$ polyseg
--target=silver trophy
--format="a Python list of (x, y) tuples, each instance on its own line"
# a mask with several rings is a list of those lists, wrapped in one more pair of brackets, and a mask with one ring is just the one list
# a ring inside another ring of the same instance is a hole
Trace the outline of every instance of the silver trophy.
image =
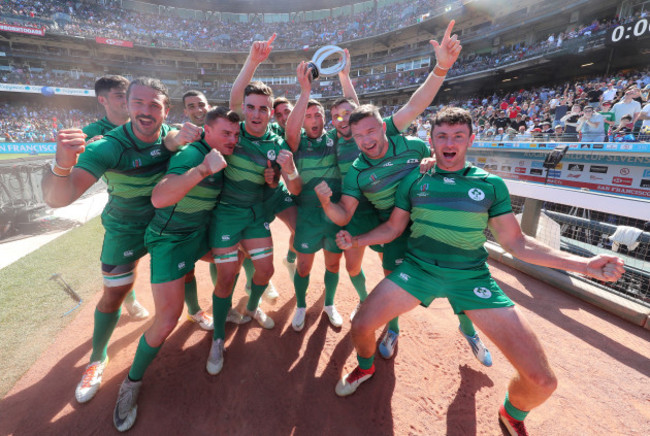
[[(346, 64), (345, 51), (340, 47), (333, 45), (328, 45), (322, 47), (315, 52), (311, 60), (308, 64), (308, 66), (311, 71), (311, 81), (321, 76), (331, 76), (336, 74), (343, 70)], [(338, 54), (339, 59), (337, 63), (329, 67), (323, 68), (322, 65), (325, 60), (334, 54)]]

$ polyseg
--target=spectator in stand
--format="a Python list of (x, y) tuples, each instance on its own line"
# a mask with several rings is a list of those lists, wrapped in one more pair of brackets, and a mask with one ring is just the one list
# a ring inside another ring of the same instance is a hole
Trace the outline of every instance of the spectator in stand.
[(562, 119), (567, 114), (569, 107), (570, 102), (566, 96), (562, 96), (559, 103), (555, 108), (554, 117), (554, 125), (564, 125)]
[(625, 91), (623, 99), (617, 103), (612, 107), (612, 112), (614, 112), (615, 118), (615, 122), (619, 124), (623, 116), (630, 115), (631, 119), (634, 119), (641, 110), (641, 104), (637, 101), (634, 100), (635, 96), (639, 94), (638, 88), (630, 88)]
[(586, 96), (588, 101), (588, 105), (595, 109), (599, 107), (601, 102), (603, 98), (603, 92), (600, 88), (600, 83), (588, 83), (587, 85)]
[(586, 106), (583, 111), (583, 114), (578, 121), (577, 128), (576, 126), (577, 131), (581, 133), (581, 140), (584, 142), (604, 142), (605, 135), (604, 132), (604, 118), (601, 114), (595, 113), (593, 106)]
[(556, 125), (554, 129), (554, 132), (550, 139), (551, 142), (560, 142), (564, 141), (564, 137), (563, 126), (561, 125)]
[(637, 116), (637, 120), (642, 120), (642, 125), (640, 130), (640, 134), (638, 139), (641, 141), (646, 141), (650, 140), (650, 103), (648, 103), (642, 109)]
[(613, 139), (615, 141), (634, 140), (634, 137), (632, 136), (633, 128), (632, 117), (629, 115), (624, 115), (616, 128), (611, 131), (610, 135)]
[(610, 129), (612, 129), (616, 127), (615, 114), (611, 110), (612, 102), (606, 100), (601, 103), (601, 109), (598, 113), (603, 117), (603, 127), (604, 133), (606, 136)]
[(607, 83), (607, 87), (606, 88), (603, 92), (602, 99), (602, 101), (612, 101), (616, 98), (617, 94), (617, 90), (614, 86), (615, 84), (616, 83), (612, 80)]
[(541, 124), (542, 133), (543, 133), (545, 137), (549, 137), (554, 134), (554, 131), (551, 126), (551, 122), (544, 120)]
[(577, 128), (578, 121), (582, 113), (582, 109), (580, 105), (574, 104), (572, 107), (571, 112), (567, 113), (560, 121), (564, 123), (564, 134), (565, 140), (570, 141), (575, 141), (578, 139)]
[(533, 138), (531, 133), (527, 131), (525, 126), (520, 126), (518, 130), (517, 139), (519, 141), (528, 141)]

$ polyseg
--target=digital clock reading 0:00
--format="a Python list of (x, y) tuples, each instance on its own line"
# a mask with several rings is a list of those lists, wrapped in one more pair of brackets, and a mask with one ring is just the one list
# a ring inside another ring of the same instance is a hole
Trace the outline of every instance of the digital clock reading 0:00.
[(637, 38), (641, 36), (648, 31), (648, 21), (646, 18), (642, 18), (632, 25), (633, 24), (621, 25), (614, 29), (611, 36), (611, 41), (615, 43), (620, 41), (623, 39), (628, 40), (633, 37)]

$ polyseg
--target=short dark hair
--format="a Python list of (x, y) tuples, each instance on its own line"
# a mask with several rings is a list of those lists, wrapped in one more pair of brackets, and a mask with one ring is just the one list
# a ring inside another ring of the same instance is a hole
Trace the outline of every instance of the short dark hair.
[(117, 75), (107, 75), (101, 77), (97, 79), (94, 85), (95, 91), (95, 95), (98, 96), (107, 94), (111, 90), (116, 88), (126, 90), (129, 86), (129, 80), (123, 76)]
[(368, 117), (373, 117), (381, 123), (383, 122), (378, 107), (371, 104), (366, 104), (360, 106), (353, 110), (350, 116), (349, 123), (351, 125), (355, 124)]
[(226, 119), (231, 122), (238, 123), (240, 119), (239, 115), (235, 112), (228, 109), (224, 107), (215, 107), (208, 111), (206, 115), (205, 121), (205, 125), (209, 125), (213, 122), (220, 118)]
[(203, 97), (207, 102), (207, 99), (204, 93), (200, 91), (196, 90), (188, 90), (183, 94), (182, 99), (183, 106), (185, 106), (185, 102), (186, 98), (191, 97)]
[(283, 97), (276, 97), (273, 103), (273, 109), (275, 110), (277, 107), (278, 106), (282, 104), (292, 105), (290, 101), (287, 98)]
[(307, 106), (307, 108), (313, 107), (314, 106), (318, 106), (324, 113), (324, 108), (322, 104), (318, 101), (314, 99), (309, 99)]
[(468, 126), (470, 135), (473, 133), (471, 114), (467, 110), (457, 107), (452, 107), (448, 106), (443, 108), (431, 118), (432, 127), (431, 128), (431, 133), (435, 127), (443, 124), (454, 125), (462, 125), (464, 124)]
[(334, 101), (330, 107), (330, 111), (342, 104), (347, 103), (351, 105), (354, 111), (359, 105), (352, 99), (347, 97), (341, 97)]
[(267, 85), (260, 81), (251, 81), (246, 87), (244, 91), (244, 95), (245, 97), (253, 94), (258, 95), (262, 95), (270, 97), (273, 99), (273, 92), (271, 88)]
[(164, 96), (164, 103), (167, 108), (170, 104), (168, 89), (164, 83), (158, 79), (146, 77), (140, 77), (133, 80), (130, 84), (127, 89), (126, 96), (128, 102), (130, 95), (132, 87), (137, 85), (144, 86), (151, 88), (157, 91)]

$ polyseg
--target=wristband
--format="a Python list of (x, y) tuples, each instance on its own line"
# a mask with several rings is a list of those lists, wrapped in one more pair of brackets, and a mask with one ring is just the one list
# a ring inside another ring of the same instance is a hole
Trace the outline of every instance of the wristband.
[(299, 175), (297, 168), (296, 167), (292, 173), (287, 175), (287, 177), (289, 181), (292, 181), (300, 176)]
[(351, 247), (354, 248), (358, 248), (359, 244), (358, 243), (358, 237), (356, 236), (351, 238)]
[(444, 78), (446, 75), (449, 69), (450, 68), (445, 68), (441, 67), (437, 64), (436, 64), (432, 72), (432, 73), (434, 76)]
[(51, 163), (51, 168), (50, 166), (51, 171), (55, 176), (60, 177), (68, 177), (72, 171), (73, 166), (68, 168), (62, 167), (57, 163), (56, 159), (53, 159)]

